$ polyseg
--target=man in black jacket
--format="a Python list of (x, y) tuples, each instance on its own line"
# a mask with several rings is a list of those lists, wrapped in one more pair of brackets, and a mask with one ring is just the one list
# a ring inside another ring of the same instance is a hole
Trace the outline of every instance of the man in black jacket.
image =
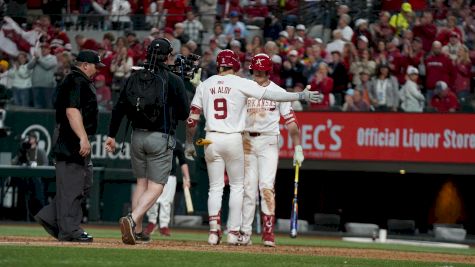
[(91, 157), (90, 156), (91, 148), (89, 137), (93, 136), (96, 132), (98, 121), (98, 112), (96, 92), (92, 78), (97, 71), (97, 67), (103, 67), (97, 52), (90, 50), (83, 50), (77, 56), (75, 65), (59, 87), (55, 104), (56, 112), (57, 131), (58, 137), (53, 150), (56, 162), (56, 196), (51, 203), (38, 212), (35, 218), (45, 229), (49, 234), (61, 241), (86, 242), (92, 242), (93, 238), (79, 227), (83, 216), (81, 204), (88, 194), (91, 187), (93, 178)]
[(166, 183), (172, 166), (172, 155), (175, 144), (174, 134), (178, 120), (186, 120), (189, 112), (189, 105), (183, 81), (169, 70), (165, 63), (171, 55), (172, 49), (170, 42), (164, 38), (158, 38), (151, 43), (147, 50), (147, 63), (141, 68), (133, 73), (127, 80), (116, 105), (113, 110), (109, 131), (109, 136), (105, 143), (106, 150), (110, 152), (115, 150), (115, 139), (123, 117), (127, 115), (133, 129), (131, 140), (131, 161), (134, 174), (137, 178), (137, 186), (132, 197), (132, 213), (120, 219), (122, 238), (123, 243), (133, 245), (137, 242), (147, 242), (151, 238), (142, 232), (142, 221), (145, 213), (155, 202), (161, 194)]

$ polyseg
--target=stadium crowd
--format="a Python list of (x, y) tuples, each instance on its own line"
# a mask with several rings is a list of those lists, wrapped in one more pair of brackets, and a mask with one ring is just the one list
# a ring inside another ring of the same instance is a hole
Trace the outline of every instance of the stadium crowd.
[[(309, 84), (312, 90), (319, 90), (325, 97), (320, 104), (293, 103), (294, 110), (320, 110), (410, 112), (434, 111), (439, 112), (474, 111), (473, 86), (475, 51), (475, 1), (457, 0), (414, 1), (424, 3), (423, 8), (416, 10), (406, 1), (394, 12), (380, 10), (378, 18), (352, 17), (351, 7), (341, 0), (331, 24), (331, 40), (311, 34), (313, 25), (307, 23), (292, 12), (298, 9), (299, 1), (285, 1), (285, 5), (279, 6), (280, 1), (199, 0), (191, 1), (82, 0), (69, 7), (76, 16), (71, 22), (71, 16), (60, 16), (61, 10), (49, 8), (50, 15), (43, 15), (29, 26), (21, 18), (5, 17), (0, 42), (3, 51), (0, 63), (0, 83), (13, 91), (14, 104), (39, 108), (51, 108), (51, 98), (56, 85), (69, 71), (76, 52), (72, 50), (74, 41), (79, 50), (90, 49), (98, 51), (106, 65), (95, 78), (99, 103), (102, 110), (111, 110), (113, 95), (119, 91), (134, 66), (144, 62), (146, 48), (154, 38), (165, 37), (171, 41), (175, 54), (188, 55), (192, 53), (201, 55), (202, 80), (216, 73), (216, 55), (223, 49), (231, 49), (239, 55), (242, 65), (239, 75), (250, 78), (249, 67), (251, 56), (260, 53), (267, 53), (273, 60), (272, 81), (290, 91), (301, 91)], [(101, 41), (79, 34), (71, 41), (64, 29), (72, 25), (79, 29), (89, 28), (114, 31), (104, 33)], [(7, 52), (2, 42), (8, 37), (17, 44), (17, 50)], [(149, 29), (149, 36), (139, 39), (136, 31)], [(35, 32), (36, 44), (27, 38), (17, 38)]]

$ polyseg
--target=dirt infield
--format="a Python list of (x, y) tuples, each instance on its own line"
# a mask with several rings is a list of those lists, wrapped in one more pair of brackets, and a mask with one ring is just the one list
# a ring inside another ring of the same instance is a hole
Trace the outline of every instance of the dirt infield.
[(212, 252), (245, 253), (270, 254), (305, 255), (334, 257), (376, 259), (389, 260), (400, 260), (430, 262), (453, 263), (464, 263), (475, 264), (475, 256), (458, 255), (434, 253), (412, 252), (392, 251), (386, 250), (364, 249), (333, 248), (325, 247), (293, 246), (279, 246), (276, 248), (268, 248), (257, 245), (242, 247), (230, 246), (226, 245), (210, 246), (206, 242), (165, 240), (156, 240), (146, 244), (141, 244), (133, 246), (125, 245), (118, 239), (106, 238), (95, 238), (93, 243), (79, 243), (59, 242), (51, 238), (8, 236), (0, 236), (0, 245), (50, 246), (62, 246), (92, 248), (115, 248), (138, 249), (166, 250)]

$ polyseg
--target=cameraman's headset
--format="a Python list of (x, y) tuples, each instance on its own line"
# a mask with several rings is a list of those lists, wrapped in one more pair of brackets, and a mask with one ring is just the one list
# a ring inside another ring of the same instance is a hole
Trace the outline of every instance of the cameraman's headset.
[[(149, 46), (147, 50), (147, 54), (151, 55), (149, 64), (148, 65), (148, 70), (152, 72), (153, 74), (154, 70), (154, 67), (157, 62), (159, 55), (164, 55), (168, 56), (173, 50), (171, 42), (166, 38), (162, 37), (154, 40), (152, 42)], [(165, 41), (168, 46), (168, 48), (165, 54), (159, 53), (158, 53), (161, 48), (160, 45), (160, 41)]]

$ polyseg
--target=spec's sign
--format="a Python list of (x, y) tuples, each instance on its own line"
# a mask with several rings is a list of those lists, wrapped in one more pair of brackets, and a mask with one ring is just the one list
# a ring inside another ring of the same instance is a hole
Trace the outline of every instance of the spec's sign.
[[(301, 134), (301, 142), (306, 159), (391, 161), (420, 162), (471, 163), (475, 163), (475, 114), (420, 114), (398, 113), (317, 113), (304, 112), (297, 113)], [(285, 127), (281, 124), (280, 158), (291, 158), (293, 154), (293, 145), (290, 137)]]

